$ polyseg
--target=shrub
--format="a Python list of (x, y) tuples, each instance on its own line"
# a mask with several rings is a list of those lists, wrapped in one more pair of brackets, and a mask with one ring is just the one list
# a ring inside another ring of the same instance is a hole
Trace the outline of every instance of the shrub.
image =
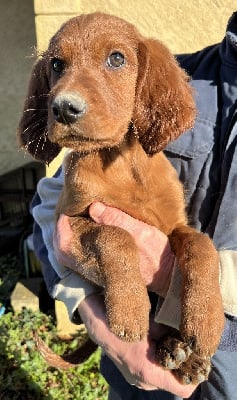
[(14, 314), (10, 312), (4, 315), (0, 319), (0, 400), (39, 400), (43, 399), (48, 400), (71, 400), (103, 400), (107, 399), (107, 386), (105, 381), (99, 373), (99, 368), (100, 350), (97, 350), (86, 362), (75, 368), (71, 368), (65, 371), (59, 370), (49, 367), (37, 350), (32, 333), (37, 330), (38, 335), (56, 352), (60, 354), (70, 350), (74, 350), (82, 340), (85, 340), (85, 332), (78, 333), (78, 337), (66, 342), (58, 338), (52, 318), (40, 312), (36, 313), (26, 309), (24, 309), (19, 313)]

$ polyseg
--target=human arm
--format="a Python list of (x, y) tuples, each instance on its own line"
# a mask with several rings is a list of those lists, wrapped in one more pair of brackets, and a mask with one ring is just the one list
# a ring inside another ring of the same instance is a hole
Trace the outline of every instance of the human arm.
[(84, 299), (79, 306), (80, 315), (86, 326), (91, 338), (102, 347), (105, 353), (109, 356), (125, 378), (129, 383), (145, 390), (155, 390), (159, 388), (175, 394), (183, 398), (189, 397), (196, 387), (193, 385), (183, 385), (173, 376), (171, 372), (160, 367), (156, 360), (156, 340), (159, 335), (159, 328), (151, 323), (150, 328), (150, 333), (147, 338), (139, 342), (131, 343), (126, 343), (113, 334), (108, 327), (102, 295), (92, 294)]
[(91, 285), (79, 276), (66, 267), (66, 264), (58, 262), (53, 244), (53, 234), (55, 227), (55, 210), (58, 199), (64, 183), (64, 173), (60, 168), (54, 177), (49, 178), (47, 177), (40, 180), (31, 207), (31, 211), (35, 221), (33, 234), (34, 248), (37, 257), (41, 263), (43, 276), (49, 293), (52, 297), (64, 302), (67, 307), (70, 318), (73, 319), (75, 310), (80, 302), (88, 295), (97, 291), (96, 287)]
[[(176, 394), (183, 397), (189, 396), (195, 387), (191, 385), (184, 386), (179, 383), (169, 371), (165, 371), (156, 363), (156, 340), (162, 332), (160, 326), (151, 322), (149, 336), (142, 341), (135, 343), (126, 343), (114, 335), (109, 329), (107, 322), (103, 299), (100, 295), (93, 294), (82, 301), (78, 307), (80, 315), (86, 326), (89, 334), (94, 341), (100, 345), (108, 356), (109, 356), (128, 382), (146, 390), (154, 390), (158, 388), (163, 388)], [(174, 260), (174, 256), (171, 252), (167, 238), (160, 232), (154, 228), (134, 219), (118, 210), (108, 207), (104, 208), (103, 204), (96, 203), (91, 206), (90, 211), (91, 217), (98, 223), (104, 223), (112, 225), (116, 225), (128, 230), (133, 235), (140, 253), (141, 268), (141, 272), (148, 286), (156, 292), (165, 292), (169, 284), (171, 274)], [(58, 223), (58, 229), (54, 237), (54, 243), (60, 262), (70, 266), (74, 261), (70, 252), (71, 236), (70, 227), (67, 216), (61, 216)]]

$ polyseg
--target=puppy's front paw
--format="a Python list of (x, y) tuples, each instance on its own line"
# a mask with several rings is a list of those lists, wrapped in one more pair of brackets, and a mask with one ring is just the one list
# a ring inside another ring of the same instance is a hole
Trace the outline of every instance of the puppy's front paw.
[(134, 293), (130, 293), (128, 297), (121, 297), (117, 303), (114, 302), (115, 299), (109, 303), (107, 301), (107, 314), (111, 331), (121, 338), (122, 340), (130, 342), (140, 341), (147, 335), (149, 327), (149, 316), (150, 304), (147, 295), (141, 296)]
[(134, 342), (142, 340), (147, 335), (148, 327), (143, 318), (139, 321), (135, 320), (132, 321), (128, 321), (125, 317), (124, 321), (122, 317), (122, 319), (118, 319), (113, 325), (110, 325), (111, 331), (123, 340), (129, 342)]

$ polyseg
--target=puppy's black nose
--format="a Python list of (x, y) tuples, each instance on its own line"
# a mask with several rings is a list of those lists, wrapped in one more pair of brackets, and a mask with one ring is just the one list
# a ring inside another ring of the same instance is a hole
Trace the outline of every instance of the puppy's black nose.
[(65, 124), (71, 124), (75, 122), (78, 118), (82, 117), (86, 110), (87, 105), (84, 99), (79, 96), (75, 94), (67, 93), (63, 93), (65, 94), (60, 94), (56, 96), (51, 105), (54, 119), (58, 122)]

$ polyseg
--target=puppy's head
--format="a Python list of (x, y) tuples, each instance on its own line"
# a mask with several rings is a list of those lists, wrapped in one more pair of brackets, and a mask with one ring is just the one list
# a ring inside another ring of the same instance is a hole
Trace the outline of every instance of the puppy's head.
[(49, 163), (63, 147), (68, 147), (78, 151), (92, 151), (106, 147), (118, 146), (123, 140), (128, 130), (133, 129), (147, 153), (152, 154), (162, 149), (166, 144), (192, 125), (194, 117), (194, 105), (190, 87), (187, 82), (187, 76), (178, 66), (169, 52), (160, 42), (143, 38), (132, 25), (116, 17), (98, 13), (73, 18), (65, 23), (51, 40), (48, 49), (34, 66), (32, 73), (22, 118), (19, 125), (18, 134), (22, 145), (36, 158)]

